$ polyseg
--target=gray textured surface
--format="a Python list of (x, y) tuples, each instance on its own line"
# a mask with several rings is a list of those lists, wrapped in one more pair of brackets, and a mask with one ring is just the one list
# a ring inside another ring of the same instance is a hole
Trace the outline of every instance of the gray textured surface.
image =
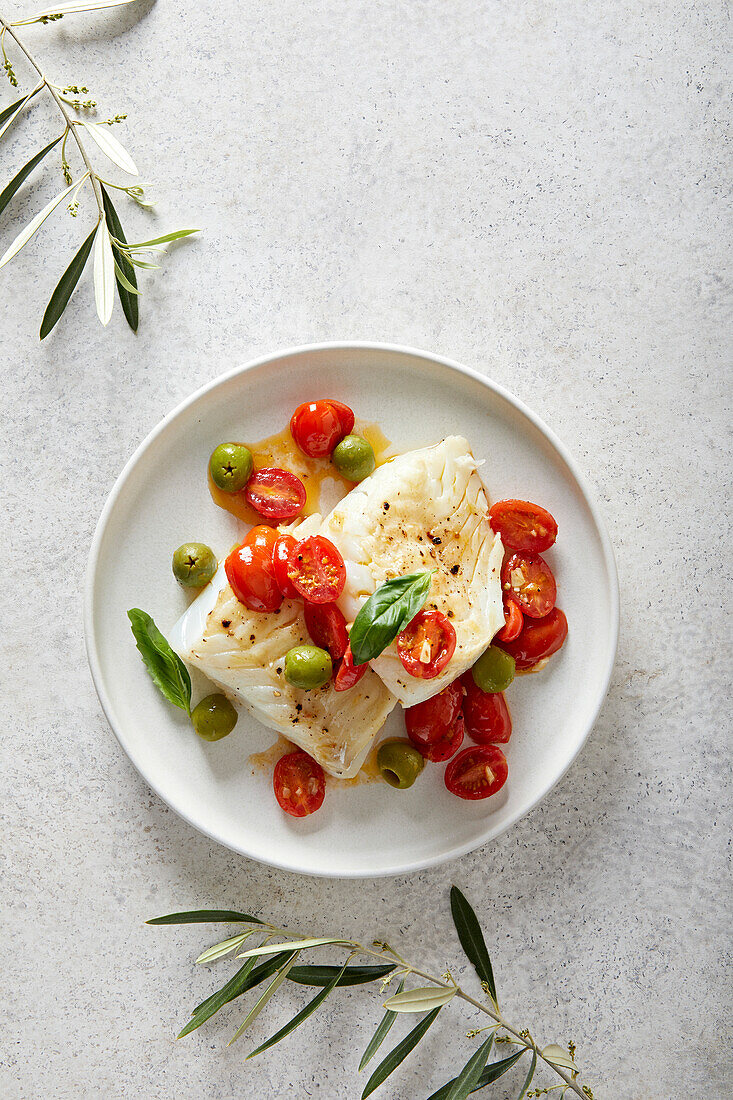
[[(177, 1028), (220, 976), (191, 967), (207, 932), (145, 929), (143, 919), (179, 907), (237, 903), (304, 929), (385, 936), (437, 967), (460, 962), (447, 914), (447, 886), (459, 882), (483, 914), (507, 1011), (548, 1041), (573, 1037), (597, 1097), (637, 1100), (729, 1095), (730, 1000), (724, 972), (730, 925), (725, 802), (730, 561), (723, 501), (729, 488), (724, 219), (725, 5), (521, 0), (436, 4), (268, 0), (254, 11), (218, 2), (181, 11), (144, 2), (124, 13), (79, 18), (25, 33), (62, 81), (85, 81), (107, 111), (130, 110), (123, 137), (163, 200), (155, 216), (124, 210), (131, 232), (198, 223), (206, 235), (180, 248), (145, 285), (140, 336), (132, 338), (117, 311), (106, 333), (96, 325), (87, 277), (57, 332), (41, 347), (35, 335), (46, 300), (84, 226), (59, 216), (2, 275), (2, 497), (6, 542), (3, 605), (3, 1031), (0, 1079), (4, 1096), (104, 1098), (356, 1097), (358, 1053), (379, 1008), (368, 992), (345, 992), (283, 1047), (245, 1064), (246, 1045), (225, 1046), (242, 1013), (233, 1007), (184, 1043), (173, 1042)], [(573, 450), (600, 490), (618, 557), (622, 587), (622, 639), (611, 691), (586, 750), (545, 803), (498, 842), (443, 869), (394, 881), (329, 883), (273, 872), (212, 845), (165, 809), (133, 771), (102, 718), (85, 664), (79, 596), (87, 550), (102, 502), (130, 451), (172, 404), (234, 363), (282, 345), (338, 336), (393, 340), (437, 350), (486, 371), (537, 409)], [(472, 1047), (446, 1016), (381, 1094), (394, 1100), (420, 1100)], [(56, 122), (42, 104), (2, 151), (2, 177)], [(14, 211), (30, 216), (59, 180), (25, 189)], [(259, 1041), (272, 1029), (273, 1013), (252, 1029)]]

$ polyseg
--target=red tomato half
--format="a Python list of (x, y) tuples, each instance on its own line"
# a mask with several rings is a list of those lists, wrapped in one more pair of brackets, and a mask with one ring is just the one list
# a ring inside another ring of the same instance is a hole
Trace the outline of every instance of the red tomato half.
[(252, 474), (245, 490), (245, 499), (254, 509), (266, 518), (279, 521), (294, 518), (302, 509), (306, 500), (306, 490), (301, 480), (290, 471), (278, 468), (267, 468), (256, 471)]
[(444, 734), (439, 738), (428, 743), (422, 742), (411, 735), (410, 740), (426, 759), (432, 762), (444, 762), (454, 756), (463, 743), (465, 731), (464, 718), (460, 709), (452, 723)]
[(293, 568), (292, 555), (297, 545), (297, 541), (292, 535), (284, 534), (278, 537), (274, 547), (274, 571), (277, 582), (284, 597), (288, 599), (300, 598), (300, 594), (293, 586), (289, 578), (289, 571)]
[(355, 420), (353, 411), (343, 403), (329, 399), (302, 404), (295, 411), (290, 422), (290, 431), (300, 450), (309, 457), (328, 457), (340, 441), (353, 430)]
[(532, 618), (541, 618), (547, 615), (554, 606), (556, 598), (556, 582), (551, 569), (540, 555), (527, 552), (517, 552), (509, 556), (503, 564), (501, 573), (502, 587), (506, 596), (517, 603), (523, 613)]
[(348, 635), (346, 627), (346, 621), (342, 613), (335, 604), (313, 604), (306, 602), (304, 608), (304, 616), (307, 629), (313, 643), (318, 646), (327, 650), (334, 661), (344, 657), (348, 644)]
[(463, 750), (448, 764), (445, 774), (445, 784), (449, 791), (461, 798), (469, 800), (477, 800), (486, 798), (498, 792), (505, 783), (508, 773), (508, 765), (503, 751), (494, 745), (476, 745)]
[(456, 644), (456, 633), (449, 619), (438, 611), (427, 611), (421, 610), (403, 631), (397, 635), (396, 642), (398, 654), (403, 665), (410, 675), (417, 678), (431, 679), (437, 676), (447, 665), (455, 650)]
[(538, 620), (526, 619), (521, 633), (515, 641), (501, 643), (500, 647), (513, 656), (516, 663), (516, 668), (520, 670), (529, 668), (558, 651), (562, 647), (568, 632), (567, 616), (556, 606), (547, 616)]
[(319, 536), (312, 536), (298, 543), (291, 556), (292, 567), (289, 571), (288, 575), (294, 587), (304, 599), (316, 604), (323, 604), (335, 602), (341, 594), (345, 585), (346, 573), (344, 561), (336, 546), (326, 538)]
[(554, 544), (557, 534), (557, 524), (552, 515), (543, 508), (530, 502), (513, 499), (507, 499), (494, 504), (489, 512), (490, 524), (493, 530), (499, 533), (505, 548), (513, 550), (529, 551), (540, 553), (546, 550)]
[(350, 645), (348, 645), (336, 672), (333, 683), (334, 691), (345, 691), (355, 686), (367, 671), (368, 664), (355, 665), (353, 661), (353, 656)]
[(504, 641), (509, 641), (514, 640), (518, 636), (522, 629), (524, 618), (522, 612), (516, 603), (512, 599), (504, 598), (504, 607), (505, 625), (495, 636), (497, 640)]
[(285, 755), (276, 762), (273, 777), (273, 785), (276, 798), (282, 810), (294, 817), (304, 817), (318, 810), (324, 801), (325, 793), (325, 777), (322, 767), (303, 751), (298, 750)]
[(469, 670), (462, 680), (465, 690), (465, 697), (463, 703), (463, 709), (466, 731), (471, 739), (479, 744), (506, 743), (510, 740), (512, 725), (509, 711), (502, 693), (487, 693), (478, 688)]
[(460, 712), (463, 698), (463, 688), (460, 681), (454, 681), (437, 694), (426, 700), (405, 709), (404, 713), (407, 732), (412, 743), (426, 756), (425, 749), (445, 739)]
[(237, 599), (253, 611), (272, 612), (280, 607), (283, 597), (275, 575), (274, 560), (274, 548), (278, 537), (276, 531), (265, 525), (260, 525), (251, 529), (241, 546), (230, 553), (225, 562), (225, 569), (228, 580)]

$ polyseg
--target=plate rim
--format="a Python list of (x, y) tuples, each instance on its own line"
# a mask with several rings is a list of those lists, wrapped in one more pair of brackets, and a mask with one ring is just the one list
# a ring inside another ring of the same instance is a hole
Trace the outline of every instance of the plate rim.
[[(259, 863), (297, 874), (330, 879), (364, 879), (390, 877), (412, 873), (438, 866), (466, 855), (497, 839), (533, 810), (558, 784), (575, 761), (586, 743), (606, 698), (617, 655), (620, 623), (620, 596), (618, 572), (614, 550), (595, 491), (564, 443), (544, 421), (519, 398), (494, 380), (453, 359), (409, 345), (360, 340), (336, 340), (293, 345), (250, 359), (209, 381), (181, 401), (148, 432), (124, 465), (106, 499), (96, 525), (86, 566), (83, 595), (83, 625), (87, 658), (94, 687), (105, 717), (120, 746), (142, 779), (163, 803), (195, 829), (224, 847)], [(488, 836), (460, 844), (446, 852), (375, 871), (358, 868), (351, 870), (304, 869), (288, 859), (265, 858), (231, 842), (198, 821), (185, 809), (173, 804), (145, 774), (112, 718), (113, 708), (106, 690), (94, 627), (94, 591), (101, 547), (109, 519), (128, 479), (141, 457), (172, 421), (212, 390), (234, 378), (271, 362), (293, 356), (333, 350), (350, 351), (363, 350), (417, 357), (457, 372), (477, 382), (500, 397), (530, 421), (563, 459), (580, 490), (599, 536), (610, 588), (610, 648), (598, 698), (583, 736), (561, 772), (545, 785), (529, 805)]]

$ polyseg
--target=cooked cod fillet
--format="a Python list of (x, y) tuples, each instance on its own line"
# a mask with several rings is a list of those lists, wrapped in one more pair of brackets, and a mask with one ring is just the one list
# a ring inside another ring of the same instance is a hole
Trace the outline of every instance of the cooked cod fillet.
[[(313, 756), (329, 774), (347, 779), (357, 775), (375, 736), (397, 701), (372, 670), (349, 692), (335, 693), (331, 684), (317, 690), (305, 691), (289, 686), (283, 675), (285, 653), (294, 646), (311, 642), (303, 619), (302, 603), (286, 600), (277, 613), (252, 612), (238, 601), (229, 585), (222, 562), (215, 577), (173, 628), (169, 642), (182, 659), (198, 668), (227, 693), (236, 697), (264, 725), (279, 732)], [(311, 534), (303, 526), (298, 533)]]
[(488, 504), (469, 444), (463, 437), (451, 436), (434, 446), (408, 452), (387, 462), (352, 490), (327, 516), (319, 532), (337, 545), (346, 563), (347, 581), (338, 604), (350, 624), (369, 595), (388, 578), (435, 568), (426, 609), (437, 609), (450, 618), (457, 635), (456, 651), (442, 674), (430, 680), (411, 677), (402, 666), (394, 643), (370, 664), (391, 693), (406, 707), (431, 697), (469, 668), (487, 647), (504, 622), (500, 578), (503, 550), (501, 539), (492, 531), (488, 519)]

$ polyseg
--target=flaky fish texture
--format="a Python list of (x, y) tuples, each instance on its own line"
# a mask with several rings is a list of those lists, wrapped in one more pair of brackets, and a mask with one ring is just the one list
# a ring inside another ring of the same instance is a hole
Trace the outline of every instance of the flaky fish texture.
[(504, 622), (500, 578), (503, 550), (501, 540), (490, 528), (486, 495), (467, 439), (452, 435), (435, 446), (415, 450), (390, 460), (353, 489), (329, 514), (319, 531), (339, 548), (346, 564), (347, 582), (338, 604), (350, 624), (367, 598), (387, 579), (419, 571), (435, 569), (425, 609), (438, 609), (451, 620), (457, 635), (456, 651), (443, 672), (432, 680), (410, 676), (401, 663), (394, 642), (370, 664), (392, 694), (406, 707), (429, 698), (466, 671), (484, 651)]
[(397, 701), (374, 672), (369, 671), (352, 690), (336, 694), (331, 683), (320, 689), (307, 691), (292, 687), (284, 678), (284, 656), (293, 646), (312, 643), (305, 625), (302, 602), (286, 600), (275, 613), (252, 612), (238, 601), (228, 583), (223, 563), (212, 582), (180, 619), (170, 635), (170, 643), (183, 660), (198, 668), (228, 694), (236, 697), (263, 725), (280, 733), (305, 750), (331, 775), (349, 779), (358, 773), (374, 738)]

